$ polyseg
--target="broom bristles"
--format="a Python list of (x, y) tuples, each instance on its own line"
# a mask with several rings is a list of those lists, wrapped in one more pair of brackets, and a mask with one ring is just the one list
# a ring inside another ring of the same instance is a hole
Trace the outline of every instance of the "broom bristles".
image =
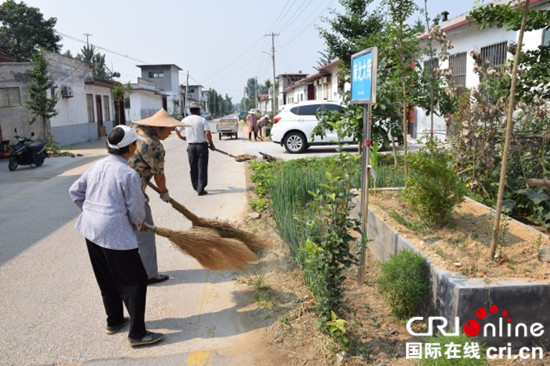
[(268, 242), (256, 235), (247, 231), (241, 229), (229, 222), (197, 217), (196, 221), (192, 221), (193, 225), (200, 227), (216, 230), (221, 238), (231, 238), (236, 239), (242, 242), (252, 251), (256, 253), (268, 246)]
[(215, 230), (199, 227), (192, 227), (191, 229), (180, 231), (156, 227), (154, 232), (159, 235), (167, 238), (182, 251), (196, 259), (203, 267), (214, 270), (241, 270), (245, 269), (252, 263), (258, 260), (257, 256), (243, 243), (239, 240), (221, 237)]

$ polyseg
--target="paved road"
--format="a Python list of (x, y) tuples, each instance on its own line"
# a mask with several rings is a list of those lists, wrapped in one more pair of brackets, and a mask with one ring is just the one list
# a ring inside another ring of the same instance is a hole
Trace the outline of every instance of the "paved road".
[[(149, 287), (146, 317), (147, 328), (166, 333), (166, 339), (157, 346), (132, 350), (126, 343), (126, 331), (109, 337), (103, 333), (104, 312), (82, 237), (73, 228), (79, 211), (68, 198), (67, 190), (74, 180), (93, 162), (106, 154), (103, 142), (98, 141), (75, 146), (85, 157), (48, 158), (41, 168), (20, 167), (14, 172), (9, 172), (6, 159), (0, 159), (0, 295), (0, 345), (0, 365), (88, 364), (93, 365), (150, 364), (175, 365), (249, 365), (248, 355), (243, 355), (237, 361), (231, 351), (255, 328), (246, 320), (256, 314), (242, 309), (250, 303), (250, 290), (234, 282), (238, 274), (229, 272), (215, 272), (202, 269), (197, 262), (175, 250), (165, 238), (159, 238), (157, 243), (160, 271), (172, 277), (168, 282)], [(227, 156), (215, 152), (210, 155), (208, 195), (199, 198), (190, 187), (186, 149), (186, 144), (174, 135), (165, 141), (167, 181), (171, 196), (200, 216), (241, 221), (247, 209), (244, 165)], [(248, 141), (241, 132), (238, 140), (215, 138), (216, 147), (234, 154), (257, 154), (261, 151), (284, 160), (337, 153), (334, 147), (313, 147), (305, 154), (289, 154), (280, 146), (268, 141), (260, 142)], [(178, 229), (188, 228), (191, 224), (153, 193), (151, 203), (156, 225)], [(275, 320), (265, 320), (264, 326)]]
[[(250, 303), (247, 287), (235, 283), (236, 273), (215, 272), (202, 269), (197, 262), (175, 250), (166, 239), (160, 237), (157, 244), (160, 270), (172, 278), (167, 282), (149, 287), (146, 317), (147, 328), (165, 333), (167, 338), (157, 346), (132, 350), (126, 343), (126, 331), (109, 337), (103, 333), (104, 311), (82, 238), (73, 228), (79, 211), (68, 198), (67, 190), (72, 183), (91, 163), (105, 154), (104, 143), (97, 142), (76, 146), (88, 155), (80, 158), (50, 158), (39, 168), (20, 167), (14, 172), (9, 172), (6, 159), (0, 160), (0, 307), (0, 325), (0, 365), (31, 365), (88, 363), (93, 365), (135, 363), (137, 358), (145, 365), (155, 360), (161, 364), (206, 364), (229, 365), (234, 359), (229, 352), (252, 328), (245, 322), (252, 312), (241, 310)], [(186, 149), (186, 143), (173, 136), (165, 141), (168, 186), (172, 196), (201, 217), (215, 217), (240, 221), (247, 210), (244, 165), (222, 154), (211, 153), (209, 195), (200, 197), (190, 188)], [(191, 224), (152, 193), (151, 204), (157, 226), (185, 229)], [(220, 148), (242, 154), (243, 141), (215, 141)], [(238, 364), (248, 364), (241, 359)]]

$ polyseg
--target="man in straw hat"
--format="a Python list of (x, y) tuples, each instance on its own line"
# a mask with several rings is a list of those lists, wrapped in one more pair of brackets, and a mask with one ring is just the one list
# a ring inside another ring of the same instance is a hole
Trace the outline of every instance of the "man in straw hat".
[[(143, 138), (137, 135), (130, 127), (121, 125), (113, 128), (107, 138), (108, 156), (100, 160), (91, 167), (70, 187), (69, 192), (72, 201), (82, 210), (75, 227), (85, 238), (92, 267), (102, 296), (107, 317), (106, 334), (114, 334), (129, 323), (128, 341), (132, 347), (156, 343), (163, 338), (163, 334), (146, 331), (144, 320), (146, 305), (147, 275), (138, 251), (138, 246), (135, 232), (142, 229), (145, 216), (145, 205), (144, 196), (141, 188), (139, 175), (127, 165), (127, 161), (137, 150), (137, 141), (144, 142)], [(124, 317), (122, 304), (126, 305), (129, 317)]]
[[(138, 134), (146, 139), (147, 143), (138, 142), (137, 150), (135, 154), (129, 161), (129, 165), (137, 171), (141, 178), (141, 185), (144, 193), (149, 181), (154, 178), (155, 182), (161, 193), (160, 198), (166, 202), (170, 202), (170, 198), (166, 183), (166, 178), (164, 172), (164, 167), (165, 151), (160, 141), (165, 140), (170, 134), (173, 128), (181, 125), (181, 123), (170, 116), (163, 108), (150, 117), (133, 122), (136, 124), (135, 129)], [(148, 232), (141, 232), (137, 234), (139, 251), (148, 275), (148, 284), (153, 284), (165, 281), (170, 277), (158, 273), (158, 268), (156, 248), (155, 234)], [(146, 200), (145, 204), (146, 216), (146, 223), (153, 224), (151, 209), (149, 203), (149, 198), (145, 194)]]
[[(190, 169), (190, 175), (193, 188), (200, 197), (208, 193), (205, 189), (208, 183), (208, 164), (209, 156), (208, 147), (214, 152), (215, 148), (212, 138), (209, 125), (205, 118), (200, 116), (201, 106), (193, 101), (190, 105), (190, 110), (191, 114), (182, 120), (183, 125), (176, 129), (177, 134), (181, 139), (189, 141), (187, 150)], [(180, 134), (185, 126), (185, 136)]]

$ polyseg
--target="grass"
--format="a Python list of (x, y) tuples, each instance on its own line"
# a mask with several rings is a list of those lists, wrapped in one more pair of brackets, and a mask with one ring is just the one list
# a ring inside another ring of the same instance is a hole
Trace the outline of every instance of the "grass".
[[(476, 347), (471, 343), (477, 343), (465, 334), (461, 334), (458, 336), (444, 336), (440, 334), (430, 338), (425, 343), (421, 343), (421, 345), (430, 344), (439, 344), (441, 354), (440, 357), (434, 358), (436, 357), (425, 358), (424, 353), (422, 354), (423, 358), (416, 361), (418, 365), (427, 366), (482, 366), (487, 364), (485, 357), (485, 348), (479, 343), (480, 348), (478, 353), (480, 357), (479, 359), (473, 358), (466, 358), (464, 351), (466, 345)], [(459, 358), (450, 358), (445, 355), (445, 351), (450, 347), (454, 347), (460, 351), (460, 352), (456, 354), (462, 356)], [(470, 354), (475, 356), (475, 351)]]

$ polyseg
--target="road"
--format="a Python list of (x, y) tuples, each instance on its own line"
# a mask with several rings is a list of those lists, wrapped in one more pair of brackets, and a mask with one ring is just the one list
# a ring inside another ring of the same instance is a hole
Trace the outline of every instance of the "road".
[[(79, 212), (69, 199), (67, 192), (70, 185), (96, 160), (105, 155), (104, 142), (99, 141), (76, 146), (75, 152), (85, 153), (84, 157), (61, 157), (47, 159), (42, 167), (36, 168), (21, 166), (14, 172), (9, 172), (6, 159), (0, 160), (0, 294), (0, 325), (0, 365), (84, 364), (89, 365), (115, 365), (140, 362), (144, 365), (156, 362), (169, 365), (196, 364), (214, 365), (247, 364), (247, 355), (241, 355), (237, 362), (231, 350), (257, 327), (246, 321), (253, 313), (241, 310), (250, 303), (251, 291), (244, 285), (235, 283), (238, 273), (206, 271), (193, 259), (179, 252), (165, 238), (157, 237), (157, 243), (160, 272), (170, 275), (170, 280), (148, 288), (146, 324), (149, 329), (165, 333), (166, 339), (157, 346), (133, 349), (126, 342), (127, 330), (111, 336), (103, 333), (105, 315), (83, 240), (73, 227)], [(242, 221), (247, 209), (245, 165), (219, 153), (210, 153), (208, 196), (198, 197), (190, 187), (186, 149), (186, 144), (173, 135), (165, 141), (167, 183), (171, 196), (200, 216)], [(256, 154), (260, 151), (284, 159), (336, 153), (334, 148), (312, 148), (307, 154), (293, 155), (286, 153), (282, 147), (273, 143), (248, 141), (241, 132), (238, 141), (214, 136), (216, 146), (233, 154)], [(151, 202), (155, 223), (159, 226), (181, 229), (190, 228), (190, 223), (151, 192)]]

